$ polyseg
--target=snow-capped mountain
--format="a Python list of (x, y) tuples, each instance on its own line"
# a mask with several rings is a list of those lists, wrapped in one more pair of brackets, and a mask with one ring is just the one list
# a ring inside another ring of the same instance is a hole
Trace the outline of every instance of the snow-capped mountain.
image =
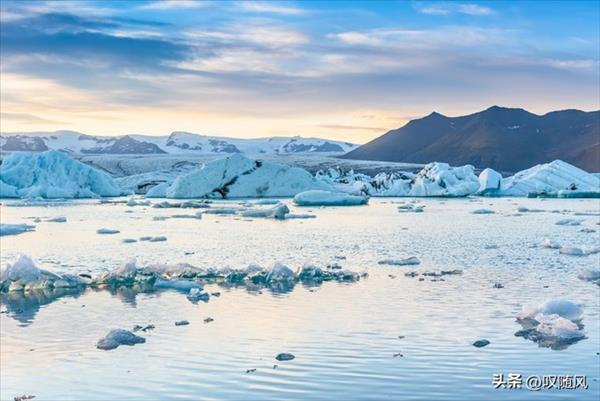
[(305, 153), (342, 154), (354, 149), (356, 145), (345, 142), (313, 138), (291, 137), (278, 137), (251, 139), (229, 138), (208, 136), (184, 132), (174, 132), (167, 136), (129, 135), (119, 136), (94, 136), (72, 131), (57, 131), (55, 132), (6, 133), (0, 134), (0, 150), (5, 152), (20, 151), (35, 151), (56, 150), (74, 155), (97, 154), (230, 154), (236, 153), (253, 154), (277, 154), (281, 155)]

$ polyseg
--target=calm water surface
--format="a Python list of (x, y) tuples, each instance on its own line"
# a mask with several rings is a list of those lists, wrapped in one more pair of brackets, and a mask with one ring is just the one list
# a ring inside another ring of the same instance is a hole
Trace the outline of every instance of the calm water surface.
[[(2, 223), (31, 223), (36, 216), (42, 219), (34, 232), (2, 237), (0, 244), (2, 266), (25, 252), (46, 270), (97, 273), (117, 267), (135, 256), (139, 264), (187, 262), (200, 267), (242, 267), (252, 262), (267, 266), (278, 260), (295, 269), (307, 261), (322, 266), (335, 261), (348, 269), (369, 272), (369, 277), (351, 285), (331, 282), (316, 287), (298, 285), (289, 292), (258, 291), (209, 285), (206, 290), (222, 292), (207, 303), (193, 304), (175, 290), (140, 295), (124, 290), (113, 292), (90, 289), (35, 297), (3, 296), (0, 318), (0, 398), (7, 401), (20, 394), (35, 394), (35, 400), (389, 400), (597, 400), (600, 396), (600, 287), (576, 278), (579, 271), (600, 266), (599, 254), (577, 258), (535, 246), (546, 237), (568, 246), (598, 246), (599, 234), (580, 232), (581, 228), (600, 229), (598, 200), (502, 199), (424, 199), (425, 213), (398, 213), (397, 206), (403, 199), (372, 199), (369, 206), (342, 208), (296, 208), (292, 212), (317, 214), (317, 218), (277, 221), (205, 214), (201, 220), (174, 218), (156, 222), (153, 217), (195, 212), (190, 210), (135, 207), (91, 201), (20, 206), (15, 202), (5, 202), (0, 209)], [(588, 338), (561, 350), (550, 350), (513, 334), (522, 327), (514, 320), (523, 305), (560, 297), (582, 304)], [(546, 390), (538, 391), (493, 389), (492, 377), (495, 373), (531, 375), (587, 375), (588, 390)], [(97, 350), (94, 343), (111, 329), (153, 323), (157, 328), (144, 334), (147, 343), (108, 351)], [(464, 274), (444, 277), (445, 281), (405, 277), (403, 273), (460, 269)], [(376, 264), (380, 259), (419, 256), (422, 265), (390, 267)], [(121, 239), (165, 235), (167, 242), (123, 244)], [(553, 223), (564, 218), (582, 219), (582, 226), (558, 226)], [(274, 358), (279, 352), (292, 352), (296, 359), (278, 363)], [(117, 235), (96, 235), (98, 228), (120, 229)], [(470, 344), (485, 337), (492, 344), (478, 349)], [(493, 209), (497, 214), (476, 215), (469, 212), (481, 208)], [(536, 213), (515, 213), (518, 206), (544, 210)], [(56, 216), (66, 216), (66, 224), (42, 221)], [(240, 207), (240, 201), (222, 202), (226, 207)], [(174, 326), (175, 320), (189, 320), (189, 326)], [(502, 289), (492, 288), (496, 282), (504, 284)]]

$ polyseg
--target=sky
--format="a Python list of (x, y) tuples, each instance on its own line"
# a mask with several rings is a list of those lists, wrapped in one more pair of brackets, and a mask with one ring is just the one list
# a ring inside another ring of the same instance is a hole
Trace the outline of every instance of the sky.
[(600, 1), (446, 1), (198, 1), (182, 0), (160, 1), (54, 1), (2, 0), (0, 7), (0, 130), (4, 132), (70, 130), (103, 135), (141, 134), (164, 135), (176, 130), (231, 137), (312, 136), (364, 143), (411, 120), (436, 111), (449, 116), (468, 114), (496, 105), (524, 108), (539, 114), (565, 108), (600, 109)]

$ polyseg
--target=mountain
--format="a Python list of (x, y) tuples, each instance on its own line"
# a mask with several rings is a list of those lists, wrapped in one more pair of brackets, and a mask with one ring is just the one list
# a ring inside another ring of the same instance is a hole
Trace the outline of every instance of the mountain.
[(600, 172), (600, 111), (586, 112), (578, 110), (555, 111), (540, 116), (521, 109), (494, 106), (481, 112), (459, 117), (448, 117), (435, 112), (421, 119), (412, 120), (402, 127), (388, 132), (372, 141), (357, 148), (341, 157), (349, 159), (372, 160), (423, 163), (434, 161), (442, 161), (454, 165), (471, 164), (479, 168), (489, 167), (506, 172), (514, 172), (538, 164), (560, 159), (589, 171)]
[(277, 137), (253, 139), (244, 139), (207, 136), (184, 132), (174, 132), (167, 136), (127, 135), (121, 136), (94, 136), (72, 131), (55, 131), (57, 132), (4, 133), (0, 134), (0, 150), (4, 152), (21, 151), (29, 151), (38, 152), (51, 149), (75, 155), (100, 154), (136, 155), (145, 154), (197, 154), (206, 155), (238, 153), (280, 155), (314, 153), (334, 155), (341, 155), (357, 147), (352, 143), (313, 138), (291, 137)]

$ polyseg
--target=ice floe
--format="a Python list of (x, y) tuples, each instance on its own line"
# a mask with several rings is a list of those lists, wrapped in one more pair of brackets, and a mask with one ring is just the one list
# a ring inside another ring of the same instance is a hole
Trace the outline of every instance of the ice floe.
[(581, 225), (582, 221), (583, 220), (575, 219), (561, 219), (555, 223), (555, 225), (568, 226), (577, 226)]
[(35, 230), (36, 225), (22, 224), (10, 224), (0, 223), (0, 236), (16, 235)]
[(255, 209), (251, 209), (242, 211), (241, 214), (243, 217), (260, 218), (272, 218), (281, 220), (286, 219), (286, 216), (289, 212), (289, 208), (283, 203), (277, 203), (275, 206), (267, 208)]
[(111, 176), (73, 159), (61, 152), (51, 150), (39, 153), (21, 152), (14, 152), (4, 159), (2, 163), (2, 170), (0, 178), (0, 195), (8, 197), (33, 198), (39, 197), (44, 198), (89, 198), (120, 195), (121, 191)]
[(344, 193), (319, 190), (311, 190), (309, 191), (301, 192), (294, 196), (294, 202), (300, 206), (350, 206), (363, 205), (368, 203), (368, 197), (360, 195), (352, 195)]
[(476, 209), (469, 212), (472, 214), (495, 214), (495, 211), (488, 209)]

